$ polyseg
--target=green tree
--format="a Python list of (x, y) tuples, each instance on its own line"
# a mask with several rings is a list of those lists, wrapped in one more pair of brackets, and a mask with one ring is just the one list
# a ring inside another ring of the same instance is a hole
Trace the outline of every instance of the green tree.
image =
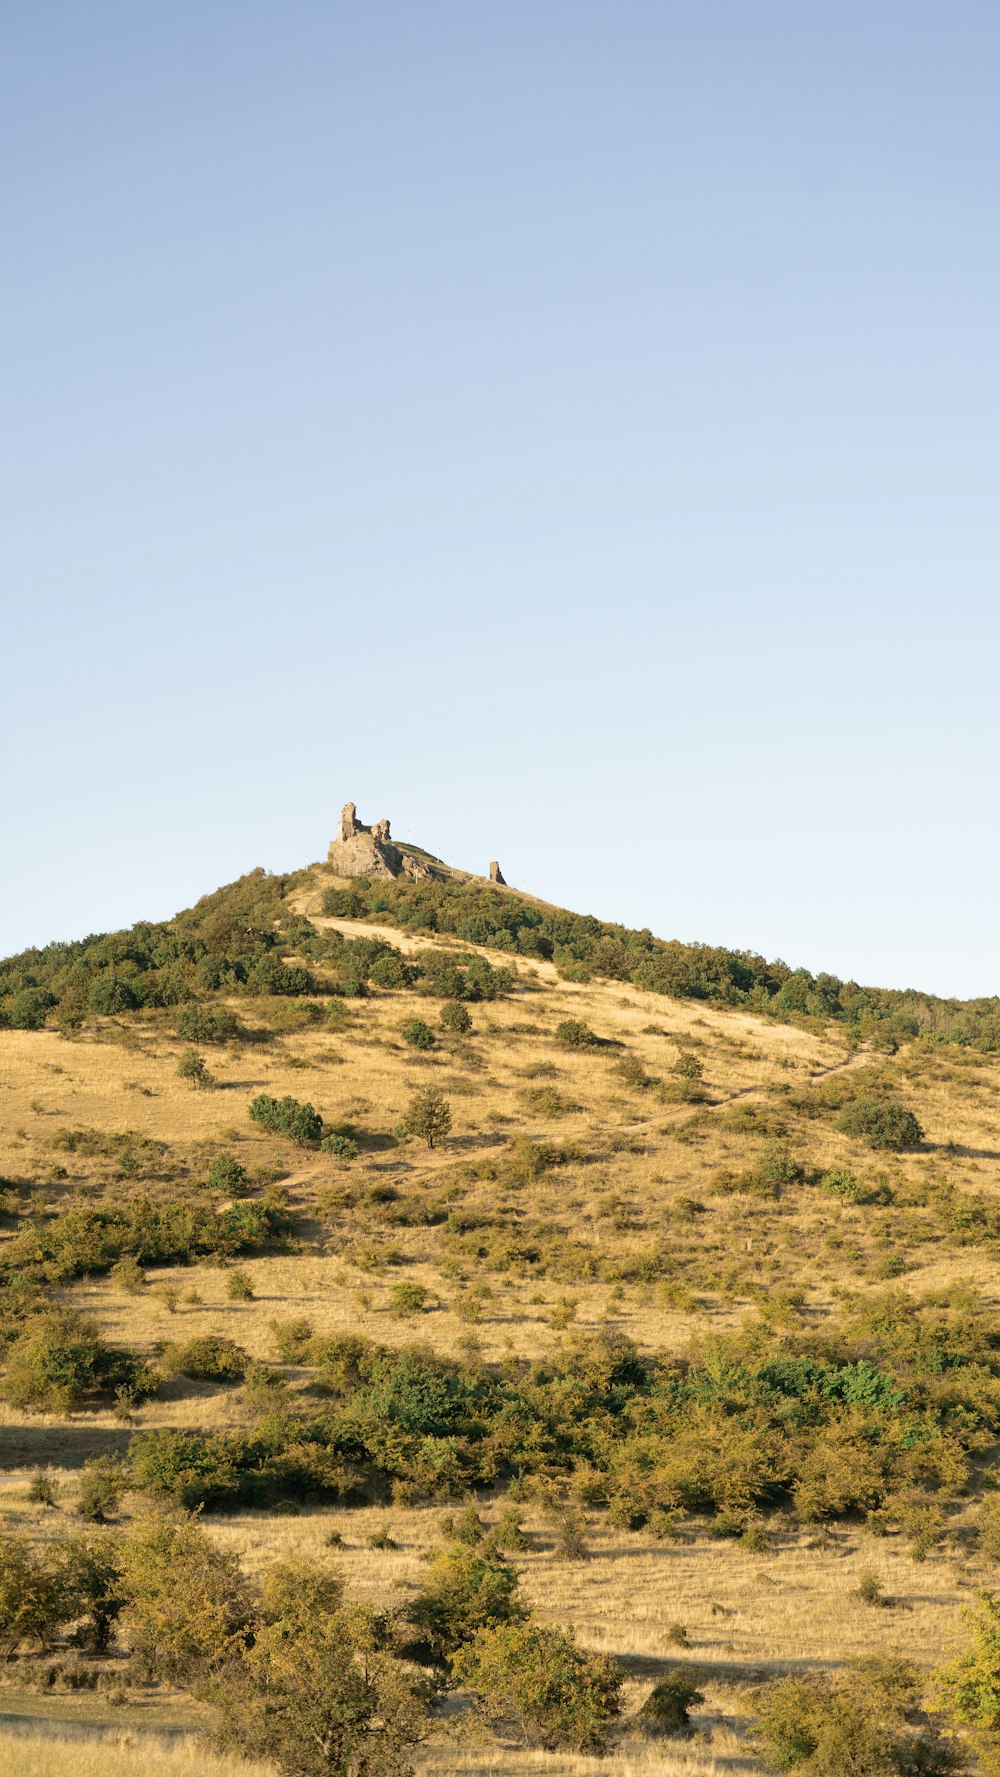
[(429, 1088), (414, 1095), (407, 1108), (402, 1125), (404, 1132), (424, 1140), (431, 1149), (450, 1132), (452, 1125), (452, 1115), (450, 1107), (443, 1094), (437, 1088)]
[(457, 1543), (438, 1549), (429, 1565), (425, 1586), (407, 1610), (408, 1620), (418, 1631), (435, 1659), (442, 1662), (485, 1627), (518, 1620), (524, 1616), (524, 1609), (517, 1598), (518, 1580), (516, 1570), (498, 1553)]
[(413, 1769), (406, 1752), (422, 1735), (426, 1712), (402, 1667), (381, 1646), (376, 1624), (365, 1611), (345, 1606), (338, 1577), (300, 1560), (289, 1560), (270, 1570), (261, 1598), (261, 1618), (249, 1647), (213, 1689), (219, 1711), (221, 1743), (249, 1758), (271, 1760), (284, 1777), (405, 1777)]
[(61, 1564), (45, 1553), (34, 1549), (26, 1537), (16, 1534), (0, 1535), (0, 1657), (9, 1658), (25, 1643), (47, 1644), (56, 1628), (74, 1614)]
[(1000, 1772), (1000, 1596), (984, 1589), (978, 1593), (978, 1607), (964, 1611), (963, 1617), (971, 1632), (966, 1645), (956, 1659), (938, 1674), (945, 1712), (955, 1722), (972, 1729), (980, 1751), (982, 1765), (990, 1772)]
[(194, 1048), (187, 1048), (181, 1056), (176, 1071), (178, 1077), (189, 1081), (197, 1089), (209, 1087), (213, 1082), (213, 1077), (210, 1073), (204, 1058)]
[(126, 1607), (124, 1623), (132, 1653), (142, 1670), (182, 1685), (197, 1681), (226, 1665), (243, 1651), (253, 1618), (247, 1588), (235, 1556), (219, 1548), (191, 1518), (155, 1513), (135, 1523), (121, 1542), (122, 1591)]
[(402, 1024), (401, 1033), (404, 1041), (410, 1046), (420, 1050), (428, 1050), (434, 1046), (436, 1041), (433, 1031), (425, 1021), (419, 1018), (411, 1018)]
[(604, 1749), (609, 1728), (620, 1713), (624, 1673), (613, 1658), (580, 1650), (570, 1632), (529, 1621), (499, 1623), (483, 1629), (454, 1658), (454, 1675), (479, 1695), (482, 1709), (490, 1720), (514, 1727), (524, 1745), (551, 1750), (561, 1749), (599, 1754)]

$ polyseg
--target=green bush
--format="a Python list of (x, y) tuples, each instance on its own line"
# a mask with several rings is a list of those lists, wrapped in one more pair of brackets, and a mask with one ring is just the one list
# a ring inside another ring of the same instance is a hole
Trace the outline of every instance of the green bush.
[(178, 1077), (189, 1081), (196, 1088), (205, 1088), (215, 1083), (203, 1057), (192, 1047), (182, 1053), (176, 1071)]
[(247, 1176), (245, 1168), (231, 1153), (223, 1152), (214, 1157), (209, 1168), (207, 1179), (208, 1185), (214, 1190), (227, 1195), (235, 1195), (246, 1186)]
[(640, 1713), (642, 1720), (664, 1734), (684, 1734), (690, 1731), (690, 1710), (704, 1702), (704, 1695), (689, 1670), (682, 1666), (671, 1667), (657, 1684), (642, 1706)]
[(359, 1607), (345, 1608), (339, 1579), (301, 1560), (285, 1560), (268, 1573), (252, 1641), (214, 1689), (213, 1698), (219, 1708), (221, 1744), (256, 1762), (265, 1760), (288, 1777), (408, 1777), (413, 1768), (406, 1753), (424, 1734), (425, 1710), (402, 1666), (385, 1651), (379, 1622)]
[(430, 1561), (424, 1586), (407, 1610), (407, 1618), (437, 1661), (447, 1660), (484, 1628), (518, 1621), (526, 1614), (517, 1597), (518, 1581), (516, 1570), (499, 1554), (457, 1543), (438, 1550)]
[(24, 1535), (0, 1533), (0, 1658), (10, 1659), (24, 1643), (44, 1646), (49, 1643), (57, 1627), (73, 1614), (73, 1606), (67, 1595), (66, 1579), (56, 1558), (48, 1552), (36, 1550)]
[(918, 1147), (923, 1140), (924, 1131), (914, 1114), (895, 1102), (863, 1096), (844, 1108), (837, 1120), (837, 1127), (841, 1132), (863, 1141), (872, 1149), (901, 1151)]
[(4, 1389), (7, 1398), (15, 1407), (60, 1414), (120, 1396), (140, 1401), (157, 1391), (157, 1377), (139, 1353), (106, 1342), (92, 1321), (68, 1311), (51, 1310), (31, 1319), (9, 1348)]
[(803, 1777), (844, 1777), (847, 1772), (862, 1777), (943, 1777), (962, 1768), (962, 1757), (932, 1729), (921, 1726), (918, 1719), (920, 1692), (917, 1671), (904, 1660), (893, 1657), (856, 1662), (846, 1675), (833, 1680), (825, 1675), (810, 1675), (781, 1681), (769, 1687), (756, 1711), (754, 1748), (768, 1771), (796, 1770)]
[(232, 1340), (216, 1334), (203, 1334), (182, 1343), (168, 1343), (160, 1356), (160, 1366), (166, 1376), (185, 1376), (191, 1379), (224, 1382), (242, 1381), (250, 1360), (246, 1351)]
[(571, 1633), (531, 1621), (504, 1622), (481, 1629), (453, 1661), (455, 1676), (480, 1696), (482, 1709), (492, 1721), (515, 1728), (521, 1742), (529, 1747), (600, 1754), (606, 1746), (608, 1731), (620, 1713), (624, 1672), (612, 1658), (579, 1650)]
[(465, 1005), (459, 999), (448, 999), (443, 1006), (440, 1015), (440, 1023), (447, 1030), (456, 1035), (466, 1035), (472, 1030), (472, 1019)]
[(436, 1039), (429, 1025), (424, 1021), (418, 1018), (411, 1018), (404, 1023), (401, 1028), (401, 1034), (404, 1041), (409, 1045), (419, 1050), (428, 1050), (435, 1046)]
[(255, 1294), (252, 1279), (246, 1271), (237, 1268), (229, 1274), (226, 1284), (226, 1295), (229, 1300), (245, 1302), (255, 1300)]
[(426, 1311), (431, 1294), (425, 1286), (414, 1282), (405, 1282), (395, 1286), (390, 1293), (390, 1312), (397, 1317), (402, 1318)]
[(193, 1521), (158, 1513), (134, 1523), (121, 1542), (121, 1568), (127, 1638), (137, 1666), (156, 1678), (183, 1685), (204, 1680), (210, 1674), (228, 1666), (244, 1650), (253, 1619), (249, 1596), (235, 1556), (219, 1548)]
[(323, 1138), (320, 1144), (322, 1152), (343, 1161), (348, 1161), (357, 1157), (359, 1150), (357, 1141), (352, 1137), (344, 1133), (332, 1132)]
[(182, 1007), (178, 1014), (176, 1028), (179, 1037), (192, 1044), (221, 1044), (235, 1042), (246, 1033), (236, 1013), (226, 1006), (212, 1006), (194, 1003)]
[(311, 1104), (301, 1102), (290, 1096), (279, 1099), (261, 1093), (250, 1102), (248, 1113), (251, 1118), (272, 1132), (283, 1135), (297, 1144), (304, 1146), (318, 1142), (322, 1134), (322, 1118)]
[(570, 1019), (561, 1022), (556, 1028), (554, 1035), (557, 1042), (566, 1047), (577, 1048), (595, 1046), (599, 1040), (589, 1026), (580, 1020)]

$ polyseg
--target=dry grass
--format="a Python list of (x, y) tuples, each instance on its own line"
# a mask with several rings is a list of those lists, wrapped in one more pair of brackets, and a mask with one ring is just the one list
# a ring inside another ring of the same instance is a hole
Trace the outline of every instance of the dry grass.
[[(901, 1253), (907, 1289), (941, 1289), (967, 1277), (1000, 1301), (996, 1264), (985, 1251), (951, 1245), (924, 1202), (935, 1183), (1000, 1196), (1000, 1063), (918, 1045), (890, 1058), (852, 1053), (841, 1030), (801, 1030), (737, 1012), (692, 1006), (612, 983), (567, 984), (547, 964), (518, 962), (521, 988), (511, 999), (472, 1007), (473, 1038), (415, 1057), (398, 1035), (406, 1016), (437, 1017), (436, 1002), (400, 992), (351, 1003), (343, 1032), (316, 1026), (208, 1057), (219, 1088), (195, 1092), (175, 1077), (181, 1044), (162, 1013), (67, 1040), (53, 1033), (0, 1032), (0, 1173), (62, 1206), (125, 1190), (170, 1195), (199, 1189), (212, 1154), (227, 1148), (249, 1169), (278, 1170), (303, 1219), (299, 1250), (240, 1262), (253, 1281), (254, 1301), (229, 1302), (224, 1268), (207, 1264), (157, 1270), (144, 1293), (126, 1297), (108, 1277), (82, 1281), (69, 1293), (112, 1336), (151, 1352), (158, 1341), (220, 1330), (262, 1360), (275, 1357), (269, 1320), (306, 1314), (318, 1332), (357, 1331), (389, 1344), (420, 1338), (453, 1355), (472, 1337), (488, 1360), (546, 1353), (558, 1344), (560, 1302), (583, 1330), (615, 1325), (647, 1350), (682, 1352), (707, 1332), (735, 1325), (783, 1286), (804, 1292), (791, 1317), (819, 1326), (842, 1288), (881, 1289)], [(676, 1746), (625, 1745), (601, 1763), (441, 1742), (421, 1752), (422, 1771), (517, 1777), (533, 1772), (682, 1773), (697, 1777), (757, 1770), (738, 1734), (739, 1688), (749, 1677), (896, 1647), (930, 1667), (954, 1646), (961, 1600), (984, 1571), (945, 1546), (918, 1564), (898, 1539), (879, 1541), (844, 1527), (821, 1539), (783, 1528), (765, 1557), (699, 1533), (673, 1544), (590, 1524), (591, 1560), (571, 1564), (555, 1555), (546, 1519), (525, 1509), (532, 1545), (519, 1560), (526, 1592), (542, 1617), (574, 1625), (585, 1643), (625, 1659), (636, 1703), (668, 1660), (689, 1659), (710, 1675), (702, 1738)], [(136, 1426), (219, 1427), (246, 1421), (241, 1391), (174, 1382), (125, 1426), (104, 1410), (61, 1420), (0, 1407), (0, 1520), (54, 1536), (69, 1525), (82, 1457), (122, 1445)], [(338, 1530), (347, 1545), (336, 1553), (353, 1595), (381, 1605), (402, 1601), (421, 1579), (421, 1555), (440, 1538), (440, 1509), (330, 1510), (207, 1518), (207, 1529), (257, 1569), (286, 1550), (328, 1556), (326, 1537)], [(760, 1152), (762, 1136), (747, 1111), (777, 1119), (788, 1145), (814, 1166), (886, 1173), (906, 1209), (877, 1213), (804, 1191), (775, 1206), (716, 1194), (718, 1169), (740, 1170)], [(836, 1070), (878, 1068), (925, 1125), (929, 1144), (918, 1154), (874, 1158), (796, 1103)], [(550, 1230), (555, 1259), (547, 1275), (496, 1271), (463, 1253), (436, 1225), (397, 1226), (371, 1193), (389, 1183), (407, 1199), (449, 1193), (465, 1214)], [(247, 1100), (258, 1090), (310, 1099), (328, 1120), (348, 1119), (371, 1140), (347, 1167), (264, 1136), (246, 1119)], [(12, 1740), (0, 1741), (0, 1767), (39, 1777), (64, 1769), (127, 1776), (154, 1768), (141, 1748), (110, 1740), (69, 1755), (61, 1742)], [(62, 1126), (135, 1133), (170, 1144), (134, 1181), (115, 1181), (112, 1161), (58, 1152), (52, 1138)], [(674, 1255), (677, 1273), (653, 1284), (558, 1274), (557, 1260), (574, 1241), (616, 1258), (645, 1249)], [(704, 1064), (709, 1106), (674, 1105), (623, 1083), (613, 1064), (624, 1051), (640, 1057), (653, 1079), (667, 1079), (680, 1047), (693, 1048)], [(582, 1158), (516, 1188), (472, 1171), (500, 1155), (509, 1134), (573, 1146)], [(411, 1092), (431, 1082), (446, 1089), (455, 1115), (452, 1141), (434, 1154), (391, 1139)], [(244, 1769), (185, 1744), (156, 1750), (155, 1766), (228, 1777)], [(389, 1311), (399, 1277), (426, 1284), (434, 1310), (402, 1321)], [(26, 1500), (28, 1472), (38, 1462), (52, 1466), (64, 1510), (47, 1511)], [(613, 1047), (565, 1050), (552, 1034), (564, 1017), (582, 1019)], [(862, 1569), (875, 1571), (895, 1608), (868, 1608), (854, 1596)], [(575, 1109), (551, 1118), (532, 1108), (525, 1090), (551, 1086)], [(469, 1287), (490, 1287), (474, 1325), (464, 1316)], [(400, 1548), (374, 1552), (367, 1538), (387, 1525)], [(385, 928), (399, 948), (419, 951), (425, 940)], [(667, 1633), (679, 1622), (691, 1645), (679, 1655)], [(354, 935), (374, 927), (317, 919)], [(355, 1198), (339, 1210), (329, 1194), (341, 1190)], [(402, 1263), (379, 1266), (390, 1246)]]

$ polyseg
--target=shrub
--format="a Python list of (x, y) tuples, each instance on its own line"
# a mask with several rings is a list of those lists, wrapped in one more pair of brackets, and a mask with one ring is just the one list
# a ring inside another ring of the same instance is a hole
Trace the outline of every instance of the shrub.
[(460, 1000), (452, 999), (446, 1001), (441, 1010), (440, 1017), (440, 1023), (446, 1030), (456, 1035), (466, 1035), (472, 1030), (472, 1019), (466, 1007)]
[(5, 1389), (8, 1400), (17, 1407), (63, 1415), (85, 1404), (123, 1394), (135, 1399), (142, 1399), (156, 1391), (157, 1379), (138, 1352), (105, 1343), (93, 1322), (72, 1313), (53, 1310), (30, 1320), (9, 1349)]
[(865, 1777), (942, 1777), (959, 1769), (961, 1761), (935, 1730), (917, 1726), (919, 1687), (915, 1669), (902, 1659), (857, 1661), (846, 1677), (834, 1680), (822, 1675), (792, 1678), (770, 1686), (756, 1711), (755, 1749), (769, 1771), (797, 1770), (804, 1777), (842, 1777), (849, 1772)]
[(306, 1360), (314, 1331), (313, 1323), (307, 1317), (299, 1317), (283, 1322), (273, 1319), (268, 1323), (278, 1358), (283, 1363), (299, 1364)]
[(410, 986), (413, 978), (413, 971), (398, 952), (386, 951), (373, 962), (368, 979), (375, 985), (384, 989), (402, 989)]
[(442, 1093), (434, 1088), (429, 1088), (414, 1095), (407, 1108), (402, 1124), (404, 1132), (426, 1141), (428, 1148), (433, 1149), (437, 1143), (448, 1135), (452, 1126), (452, 1116), (450, 1106)]
[(688, 1050), (681, 1050), (672, 1065), (671, 1072), (680, 1078), (699, 1082), (703, 1077), (704, 1071), (703, 1064), (697, 1056)]
[(662, 1733), (680, 1735), (690, 1731), (690, 1709), (704, 1703), (704, 1694), (698, 1687), (692, 1674), (682, 1666), (671, 1667), (657, 1684), (642, 1706), (640, 1713), (642, 1720)]
[(324, 1137), (320, 1144), (323, 1152), (345, 1162), (356, 1158), (359, 1151), (357, 1141), (344, 1133), (334, 1132)]
[(247, 1172), (231, 1153), (223, 1152), (214, 1157), (208, 1171), (207, 1182), (210, 1188), (223, 1194), (235, 1196), (243, 1189), (247, 1181)]
[(148, 1282), (145, 1271), (132, 1254), (125, 1254), (110, 1269), (109, 1275), (112, 1281), (128, 1295), (140, 1295)]
[(114, 1461), (108, 1458), (95, 1458), (85, 1464), (81, 1474), (77, 1510), (80, 1516), (93, 1523), (103, 1524), (115, 1515), (126, 1484), (124, 1474)]
[(194, 1048), (188, 1048), (181, 1056), (176, 1071), (178, 1077), (189, 1081), (197, 1089), (205, 1088), (215, 1083), (204, 1059)]
[(246, 1271), (236, 1269), (229, 1274), (226, 1285), (226, 1294), (228, 1299), (234, 1301), (251, 1301), (255, 1299), (255, 1294), (252, 1280)]
[(555, 1040), (563, 1046), (575, 1048), (595, 1046), (599, 1040), (591, 1029), (582, 1021), (571, 1019), (560, 1022), (554, 1033)]
[(484, 1628), (520, 1620), (525, 1614), (517, 1598), (518, 1580), (516, 1571), (501, 1555), (485, 1553), (483, 1549), (455, 1543), (436, 1552), (429, 1565), (427, 1582), (407, 1611), (408, 1620), (421, 1634), (435, 1660), (444, 1661)]
[(493, 1721), (514, 1726), (523, 1745), (550, 1750), (565, 1749), (580, 1753), (600, 1753), (604, 1749), (609, 1728), (620, 1712), (623, 1671), (612, 1658), (579, 1650), (570, 1632), (530, 1622), (504, 1622), (479, 1630), (471, 1644), (454, 1658), (455, 1675), (479, 1695), (484, 1713)]
[(984, 1589), (978, 1593), (978, 1608), (965, 1610), (963, 1617), (971, 1632), (965, 1647), (955, 1660), (938, 1674), (945, 1710), (954, 1722), (972, 1728), (987, 1759), (987, 1769), (995, 1770), (1000, 1749), (1000, 1596)]
[(404, 1041), (409, 1045), (419, 1050), (428, 1050), (435, 1046), (436, 1039), (429, 1025), (424, 1021), (418, 1018), (411, 1018), (404, 1023), (401, 1028), (401, 1034)]
[(390, 1311), (393, 1315), (402, 1318), (418, 1313), (422, 1313), (427, 1307), (430, 1293), (425, 1286), (414, 1282), (405, 1282), (394, 1286), (390, 1296)]
[(251, 1101), (248, 1110), (249, 1116), (271, 1132), (283, 1135), (298, 1145), (305, 1146), (318, 1142), (322, 1134), (322, 1118), (311, 1104), (301, 1102), (290, 1096), (278, 1099), (266, 1094), (260, 1094)]
[(901, 1151), (918, 1147), (923, 1139), (924, 1131), (914, 1114), (895, 1102), (863, 1096), (844, 1108), (837, 1120), (837, 1127), (841, 1132), (863, 1141), (872, 1149)]
[(865, 1194), (864, 1188), (850, 1169), (842, 1167), (828, 1169), (819, 1180), (819, 1189), (826, 1195), (856, 1203), (863, 1201)]
[(167, 1376), (183, 1375), (191, 1379), (224, 1382), (234, 1382), (242, 1380), (250, 1360), (246, 1351), (232, 1340), (216, 1334), (204, 1334), (182, 1343), (167, 1344), (160, 1358), (161, 1367)]
[(179, 1037), (193, 1044), (221, 1044), (235, 1041), (246, 1032), (236, 1014), (228, 1007), (188, 1004), (179, 1011), (176, 1028)]

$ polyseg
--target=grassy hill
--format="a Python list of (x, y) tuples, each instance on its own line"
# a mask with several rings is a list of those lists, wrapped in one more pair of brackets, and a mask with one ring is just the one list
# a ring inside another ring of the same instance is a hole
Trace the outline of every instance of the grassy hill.
[[(379, 1613), (396, 1662), (415, 1661), (402, 1627), (427, 1595), (430, 1550), (478, 1548), (515, 1575), (530, 1620), (573, 1629), (580, 1649), (612, 1657), (625, 1688), (603, 1752), (527, 1747), (511, 1713), (470, 1732), (472, 1684), (452, 1683), (414, 1756), (422, 1772), (753, 1772), (773, 1768), (753, 1723), (779, 1683), (889, 1650), (917, 1663), (917, 1703), (965, 1639), (960, 1610), (991, 1578), (1000, 1547), (995, 1481), (1000, 1414), (998, 1005), (859, 988), (746, 954), (659, 941), (469, 879), (358, 884), (316, 867), (284, 879), (255, 872), (166, 923), (27, 953), (0, 966), (0, 1270), (4, 1356), (0, 1500), (5, 1532), (53, 1555), (78, 1533), (126, 1542), (160, 1508), (199, 1510), (205, 1538), (237, 1558), (250, 1586), (288, 1555), (342, 1574), (348, 1598)], [(65, 1621), (15, 1647), (5, 1710), (30, 1738), (1, 1744), (44, 1777), (66, 1756), (52, 1723), (104, 1736), (101, 1769), (137, 1770), (119, 1729), (146, 1735), (151, 1770), (172, 1709), (192, 1732), (210, 1718), (197, 1686), (127, 1663), (128, 1632), (99, 1657), (73, 1644)], [(679, 1667), (699, 1688), (691, 1739), (664, 1736), (640, 1712), (655, 1686)], [(430, 1092), (445, 1101), (451, 1129), (428, 1147), (411, 1107)], [(109, 1529), (80, 1517), (104, 1478)], [(228, 1756), (219, 1772), (263, 1770)]]

